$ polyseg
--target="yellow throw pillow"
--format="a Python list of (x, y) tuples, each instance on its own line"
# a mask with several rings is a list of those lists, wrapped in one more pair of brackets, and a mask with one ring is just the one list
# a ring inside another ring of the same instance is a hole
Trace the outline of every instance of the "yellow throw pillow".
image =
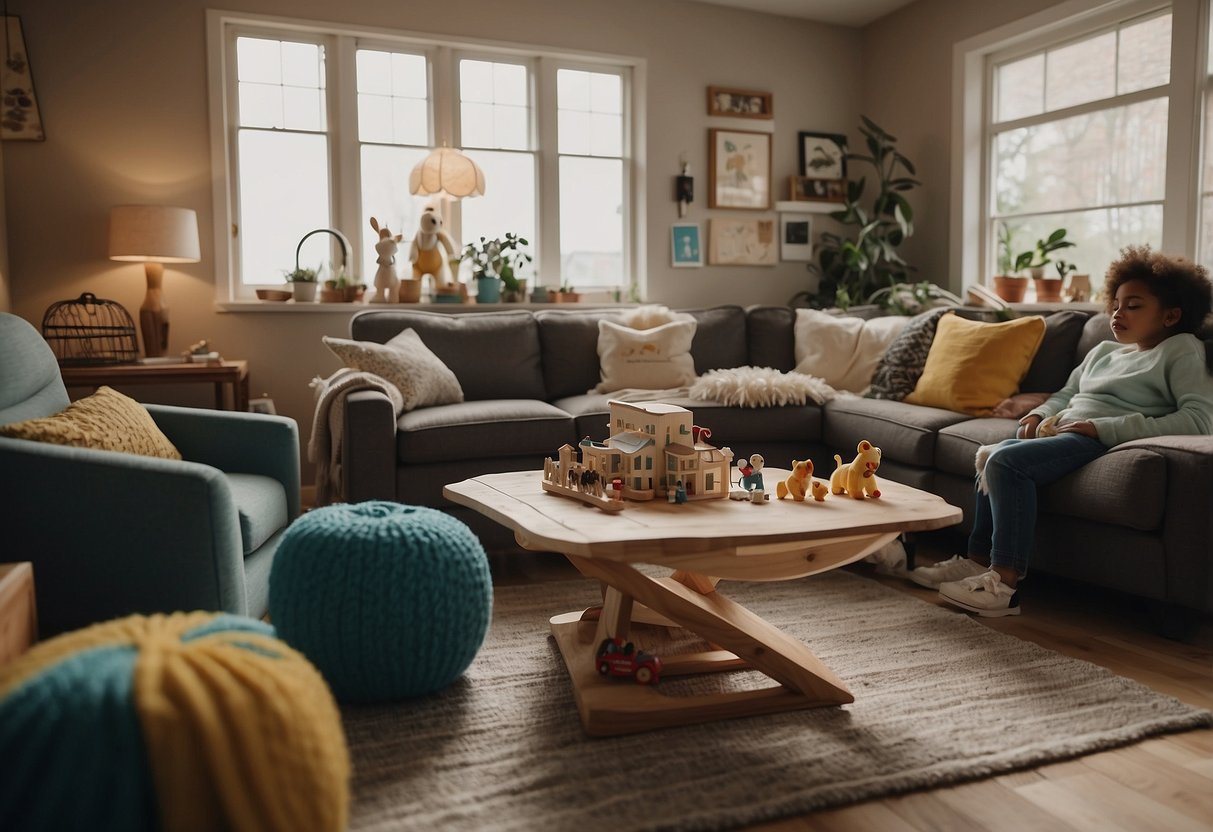
[(183, 459), (181, 454), (161, 431), (145, 408), (134, 400), (104, 385), (93, 394), (70, 404), (67, 408), (53, 416), (28, 420), (0, 426), (0, 435), (20, 439), (101, 450), (114, 451), (175, 460)]
[(950, 313), (941, 318), (921, 376), (913, 392), (903, 400), (909, 403), (940, 408), (981, 416), (990, 415), (999, 403), (1016, 393), (1043, 339), (1046, 327), (1043, 317), (1036, 316), (1000, 323), (987, 323), (971, 321)]

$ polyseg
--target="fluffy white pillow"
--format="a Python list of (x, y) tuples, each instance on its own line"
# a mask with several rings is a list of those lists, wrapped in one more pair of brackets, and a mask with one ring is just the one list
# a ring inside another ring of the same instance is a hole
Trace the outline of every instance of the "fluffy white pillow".
[(598, 353), (600, 358), (601, 381), (594, 390), (599, 393), (608, 393), (627, 388), (653, 389), (669, 389), (687, 386), (697, 378), (690, 350), (697, 323), (692, 317), (687, 317), (648, 329), (638, 330), (604, 319), (599, 321)]
[(909, 319), (904, 316), (887, 316), (867, 320), (854, 317), (843, 317), (812, 309), (797, 309), (794, 331), (794, 354), (797, 372), (819, 377), (838, 390), (861, 393), (867, 388), (878, 365), (887, 348)]
[(413, 329), (407, 328), (384, 344), (342, 339), (324, 336), (322, 340), (327, 347), (349, 367), (381, 376), (400, 390), (406, 412), (422, 406), (458, 403), (463, 401), (463, 392), (455, 375), (424, 343)]

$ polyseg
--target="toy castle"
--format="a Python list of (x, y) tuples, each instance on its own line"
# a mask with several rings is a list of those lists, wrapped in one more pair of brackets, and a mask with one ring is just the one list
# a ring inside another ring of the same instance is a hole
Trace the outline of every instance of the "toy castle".
[[(730, 468), (734, 453), (728, 448), (718, 448), (703, 441), (712, 434), (692, 424), (693, 412), (680, 406), (654, 402), (632, 403), (610, 400), (610, 437), (602, 443), (583, 438), (576, 449), (567, 444), (559, 448), (559, 460), (545, 462), (543, 486), (546, 491), (576, 498), (609, 511), (622, 509), (624, 500), (649, 500), (674, 493), (682, 500), (720, 499), (728, 497)], [(576, 451), (581, 459), (573, 459)]]

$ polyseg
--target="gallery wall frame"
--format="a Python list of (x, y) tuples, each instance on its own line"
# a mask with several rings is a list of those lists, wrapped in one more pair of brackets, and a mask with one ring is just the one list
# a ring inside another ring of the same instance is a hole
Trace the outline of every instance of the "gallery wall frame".
[(713, 86), (708, 86), (707, 91), (707, 107), (708, 115), (758, 119), (773, 119), (773, 95), (768, 92)]
[(835, 180), (817, 179), (800, 176), (790, 176), (789, 181), (789, 197), (790, 201), (844, 203), (846, 199), (846, 180)]
[(772, 219), (748, 219), (727, 218), (709, 220), (709, 246), (708, 265), (735, 265), (739, 266), (762, 265), (777, 265), (779, 249), (776, 237), (776, 221)]
[(792, 213), (780, 213), (780, 259), (784, 261), (803, 262), (810, 262), (812, 258), (812, 218), (810, 214)]
[(34, 88), (31, 68), (20, 19), (14, 15), (4, 15), (5, 29), (2, 47), (4, 52), (0, 67), (0, 140), (45, 141), (45, 134)]
[(709, 208), (725, 208), (755, 210), (768, 210), (771, 205), (771, 152), (772, 138), (769, 133), (722, 129), (709, 129)]
[(701, 241), (700, 224), (692, 222), (674, 223), (671, 228), (671, 266), (676, 267), (701, 267), (703, 263), (703, 249)]
[(847, 140), (846, 135), (830, 133), (801, 131), (799, 135), (799, 150), (800, 174), (806, 178), (846, 180), (846, 162)]

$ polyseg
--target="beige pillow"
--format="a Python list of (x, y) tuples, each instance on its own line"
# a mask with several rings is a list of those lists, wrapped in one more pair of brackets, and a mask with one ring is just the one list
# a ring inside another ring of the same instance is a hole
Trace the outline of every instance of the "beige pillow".
[(600, 360), (601, 381), (595, 388), (596, 392), (607, 393), (630, 388), (660, 390), (683, 387), (691, 384), (696, 378), (694, 363), (690, 351), (697, 324), (689, 315), (678, 320), (648, 329), (638, 330), (604, 319), (599, 321), (598, 353)]
[(405, 411), (410, 411), (418, 407), (463, 402), (463, 392), (455, 375), (424, 343), (413, 329), (407, 328), (384, 344), (366, 341), (356, 341), (323, 336), (323, 343), (349, 367), (380, 376), (398, 388), (403, 398)]
[(67, 408), (53, 416), (28, 420), (0, 426), (0, 435), (15, 438), (69, 446), (120, 452), (167, 459), (180, 460), (182, 455), (158, 427), (146, 409), (136, 401), (104, 385), (93, 394), (70, 404)]
[(838, 316), (812, 309), (797, 309), (794, 327), (794, 343), (795, 371), (820, 378), (837, 390), (861, 393), (869, 387), (873, 375), (888, 347), (909, 321), (906, 316), (885, 316), (867, 320), (854, 317)]

